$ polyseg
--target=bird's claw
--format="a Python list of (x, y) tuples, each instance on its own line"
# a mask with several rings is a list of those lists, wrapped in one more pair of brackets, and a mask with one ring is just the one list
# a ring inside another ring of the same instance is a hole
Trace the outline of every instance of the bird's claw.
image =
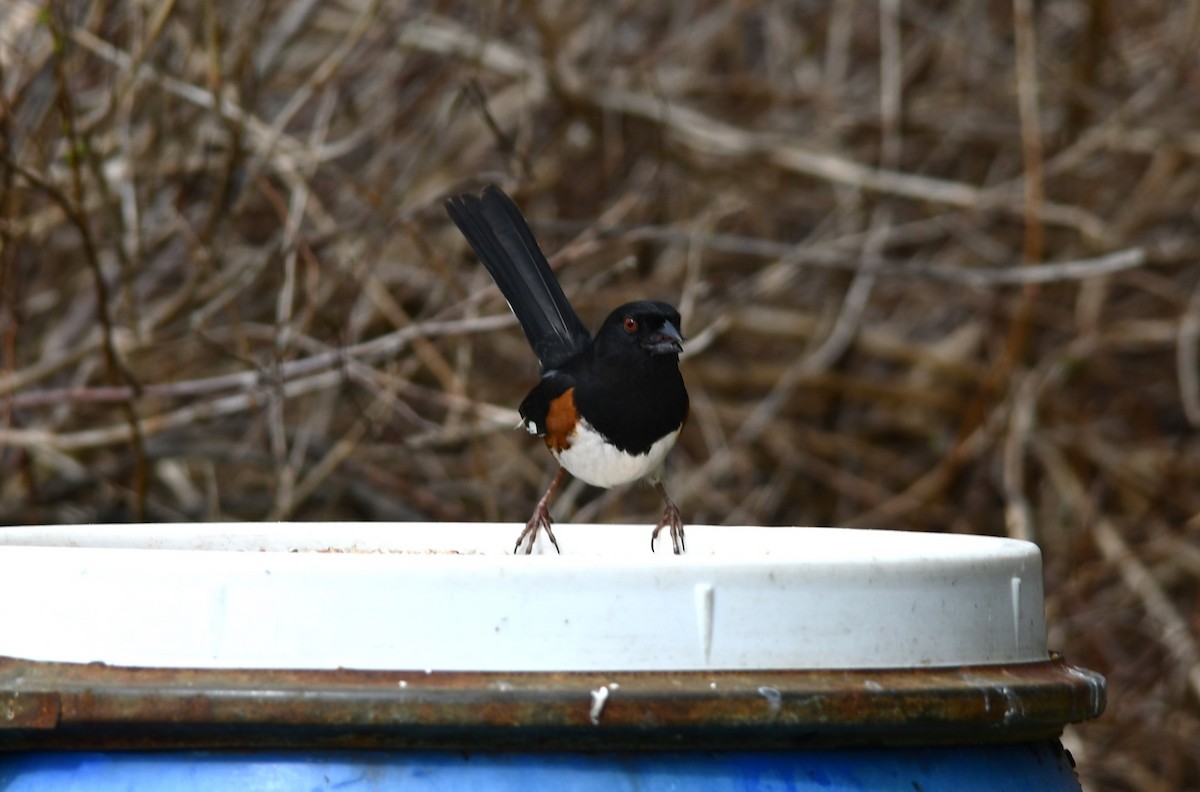
[(681, 514), (673, 502), (668, 501), (661, 518), (652, 533), (651, 542), (651, 550), (654, 551), (654, 543), (662, 529), (669, 526), (673, 549), (676, 555), (682, 554), (685, 550), (684, 537), (684, 528)]
[(539, 503), (532, 516), (527, 522), (525, 527), (519, 536), (514, 547), (514, 554), (519, 553), (522, 543), (528, 539), (525, 550), (525, 554), (531, 554), (539, 530), (544, 530), (546, 534), (558, 553), (562, 554), (551, 527), (552, 520), (547, 505), (543, 503)]

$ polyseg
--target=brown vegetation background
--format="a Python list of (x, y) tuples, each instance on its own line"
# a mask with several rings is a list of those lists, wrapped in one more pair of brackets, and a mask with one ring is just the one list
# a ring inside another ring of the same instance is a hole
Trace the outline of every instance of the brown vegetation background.
[[(524, 520), (553, 467), (536, 440), (514, 430), (516, 405), (538, 372), (503, 301), (440, 208), (448, 194), (499, 182), (521, 202), (583, 318), (594, 324), (619, 300), (647, 296), (676, 302), (684, 314), (693, 418), (671, 462), (671, 491), (692, 522), (831, 525), (1012, 535), (1043, 547), (1052, 645), (1110, 679), (1108, 713), (1066, 734), (1088, 790), (1200, 789), (1200, 659), (1197, 654), (1200, 559), (1200, 225), (1200, 4), (1146, 0), (967, 2), (392, 3), (379, 1), (9, 0), (0, 9), (0, 514), (2, 523), (149, 520)], [(572, 486), (554, 509), (561, 520), (654, 520), (655, 493), (635, 488), (609, 493)]]

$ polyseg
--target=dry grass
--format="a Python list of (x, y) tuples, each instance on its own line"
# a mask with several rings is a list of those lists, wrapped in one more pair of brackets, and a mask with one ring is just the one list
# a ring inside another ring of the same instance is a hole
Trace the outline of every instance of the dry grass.
[[(749, 3), (475, 4), (286, 0), (211, 5), (192, 0), (9, 2), (0, 13), (0, 521), (31, 522), (195, 519), (523, 519), (552, 469), (548, 455), (511, 426), (536, 366), (501, 299), (439, 207), (449, 193), (498, 181), (522, 202), (584, 318), (593, 323), (621, 299), (648, 295), (679, 303), (692, 341), (686, 367), (694, 417), (673, 460), (672, 492), (693, 521), (866, 526), (1015, 535), (1036, 540), (1044, 550), (1053, 645), (1110, 678), (1107, 716), (1067, 733), (1089, 789), (1199, 789), (1200, 348), (1200, 90), (1200, 5), (1149, 0), (1039, 3)], [(598, 493), (575, 487), (557, 505), (563, 519), (652, 519), (653, 492)]]

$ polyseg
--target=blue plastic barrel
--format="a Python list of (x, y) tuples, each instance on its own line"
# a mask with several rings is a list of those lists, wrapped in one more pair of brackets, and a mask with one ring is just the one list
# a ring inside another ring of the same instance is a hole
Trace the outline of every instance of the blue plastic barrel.
[(671, 792), (685, 789), (706, 792), (985, 792), (1076, 792), (1080, 788), (1070, 761), (1055, 741), (1011, 745), (957, 748), (844, 749), (761, 753), (573, 754), (341, 753), (295, 754), (185, 753), (36, 753), (0, 758), (0, 787), (7, 792), (122, 792), (159, 789), (165, 792), (212, 792), (216, 790), (285, 790), (367, 792), (402, 789), (417, 792), (572, 790), (581, 792)]

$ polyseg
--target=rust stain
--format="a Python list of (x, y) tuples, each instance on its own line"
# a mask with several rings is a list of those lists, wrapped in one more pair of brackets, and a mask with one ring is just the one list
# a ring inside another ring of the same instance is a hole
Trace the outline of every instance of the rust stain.
[(28, 692), (17, 689), (10, 689), (6, 686), (0, 693), (0, 734), (6, 729), (50, 729), (57, 726), (59, 716), (58, 697), (52, 693), (41, 691)]
[[(1055, 737), (1065, 724), (1097, 717), (1104, 708), (1104, 680), (1054, 657), (1041, 663), (930, 669), (820, 671), (553, 673), (474, 673), (417, 671), (162, 669), (50, 663), (0, 657), (0, 751), (35, 748), (320, 747), (496, 749), (527, 746), (589, 750), (759, 749), (841, 745), (1017, 742)], [(609, 691), (599, 719), (594, 694), (602, 687)]]

